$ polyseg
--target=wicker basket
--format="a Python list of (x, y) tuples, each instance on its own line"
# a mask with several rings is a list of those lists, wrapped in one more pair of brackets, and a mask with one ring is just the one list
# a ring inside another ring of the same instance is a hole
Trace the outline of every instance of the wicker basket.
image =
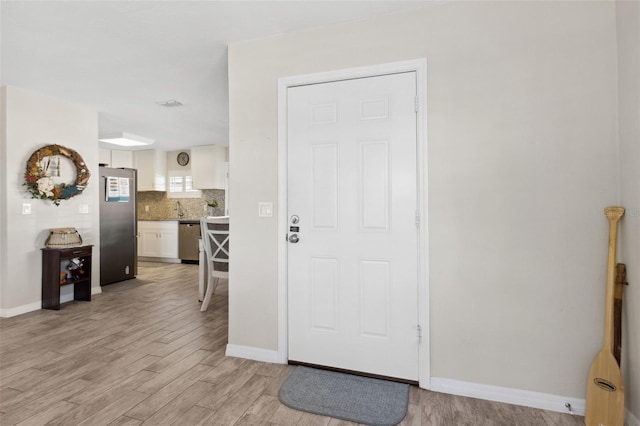
[(49, 248), (58, 248), (73, 247), (82, 245), (82, 239), (78, 231), (74, 228), (50, 228), (50, 234), (45, 243), (45, 246)]

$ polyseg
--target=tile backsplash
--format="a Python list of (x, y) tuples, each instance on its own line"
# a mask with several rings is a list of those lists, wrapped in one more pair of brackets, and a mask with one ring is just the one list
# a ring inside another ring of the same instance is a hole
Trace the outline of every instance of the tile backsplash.
[[(214, 209), (214, 216), (220, 216), (224, 215), (225, 207), (225, 191), (216, 189), (202, 190), (202, 198), (167, 198), (167, 192), (150, 191), (137, 192), (137, 212), (138, 220), (196, 220), (206, 215), (205, 207), (208, 200), (214, 199), (218, 201), (218, 207)], [(176, 201), (180, 203), (181, 209), (184, 214), (181, 218), (178, 217), (177, 205)], [(148, 211), (145, 210), (145, 206), (148, 206)]]

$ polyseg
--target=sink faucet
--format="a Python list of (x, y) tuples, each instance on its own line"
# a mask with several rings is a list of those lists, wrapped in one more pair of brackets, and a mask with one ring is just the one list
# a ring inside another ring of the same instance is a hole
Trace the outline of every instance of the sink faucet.
[(178, 201), (176, 201), (176, 205), (175, 209), (177, 212), (177, 214), (178, 218), (182, 218), (184, 215), (184, 213), (182, 209), (181, 203)]

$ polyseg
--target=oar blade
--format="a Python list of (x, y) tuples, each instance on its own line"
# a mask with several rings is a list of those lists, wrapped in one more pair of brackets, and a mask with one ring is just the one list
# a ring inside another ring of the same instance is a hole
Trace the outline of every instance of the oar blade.
[(623, 426), (624, 418), (624, 384), (620, 369), (612, 353), (606, 350), (602, 350), (597, 356), (593, 362), (590, 371), (588, 380), (585, 419), (586, 426)]

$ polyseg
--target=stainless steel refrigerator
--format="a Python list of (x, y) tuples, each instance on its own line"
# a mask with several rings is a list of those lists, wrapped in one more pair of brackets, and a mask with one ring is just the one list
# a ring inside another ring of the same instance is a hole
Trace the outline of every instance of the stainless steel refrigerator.
[(137, 271), (137, 216), (136, 197), (137, 185), (136, 181), (137, 173), (136, 169), (100, 167), (100, 286), (135, 278)]

